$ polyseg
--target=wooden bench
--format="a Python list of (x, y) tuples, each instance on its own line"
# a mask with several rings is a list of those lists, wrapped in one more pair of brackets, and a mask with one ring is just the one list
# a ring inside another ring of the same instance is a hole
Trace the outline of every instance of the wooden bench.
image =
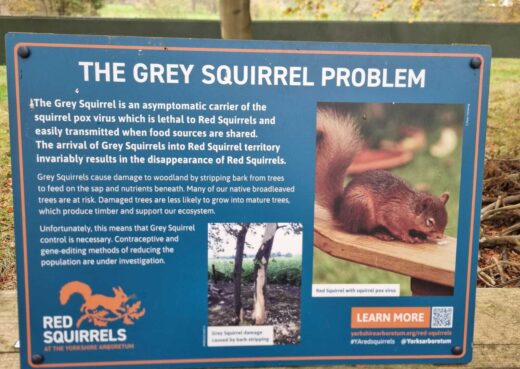
[[(472, 369), (509, 369), (520, 368), (520, 317), (520, 289), (477, 289), (477, 298), (474, 347), (474, 358), (471, 364), (463, 366), (444, 365), (440, 366), (428, 365), (420, 365), (364, 366), (356, 366), (363, 368), (390, 369), (433, 368), (453, 369), (457, 368)], [(0, 369), (19, 369), (19, 355), (14, 345), (18, 338), (18, 328), (16, 292), (8, 289), (8, 291), (0, 291)], [(333, 368), (341, 368), (339, 365)], [(314, 367), (305, 367), (309, 369)]]
[(337, 258), (362, 264), (368, 266), (406, 275), (411, 277), (411, 288), (414, 295), (451, 295), (453, 290), (454, 282), (456, 248), (456, 239), (448, 236), (442, 244), (426, 243), (412, 244), (396, 241), (387, 242), (379, 240), (371, 236), (348, 234), (326, 223), (316, 222), (314, 230), (314, 243), (316, 247), (328, 254)]

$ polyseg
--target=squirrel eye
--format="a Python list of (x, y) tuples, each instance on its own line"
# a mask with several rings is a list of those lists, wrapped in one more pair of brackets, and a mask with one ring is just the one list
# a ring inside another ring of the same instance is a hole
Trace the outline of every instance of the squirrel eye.
[(426, 224), (428, 227), (432, 227), (433, 226), (435, 222), (433, 218), (427, 218), (426, 220)]

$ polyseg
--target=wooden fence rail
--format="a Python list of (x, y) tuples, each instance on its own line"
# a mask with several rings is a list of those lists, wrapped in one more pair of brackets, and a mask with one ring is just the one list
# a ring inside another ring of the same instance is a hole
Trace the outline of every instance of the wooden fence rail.
[(405, 275), (432, 283), (450, 287), (454, 286), (456, 247), (456, 239), (447, 236), (442, 245), (432, 243), (412, 244), (396, 241), (382, 241), (370, 236), (349, 234), (324, 223), (316, 222), (314, 229), (314, 242), (316, 247), (334, 257), (366, 265), (370, 267), (382, 269)]
[[(491, 45), (494, 57), (519, 58), (520, 54), (520, 23), (458, 23), (446, 22), (442, 23), (424, 22), (350, 22), (310, 21), (254, 21), (253, 26), (253, 38), (267, 40), (333, 41), (348, 42), (411, 43), (442, 44), (482, 44)], [(0, 34), (4, 35), (8, 32), (26, 32), (111, 35), (198, 38), (220, 38), (220, 27), (218, 21), (147, 19), (52, 17), (0, 17)], [(2, 46), (0, 50), (0, 64), (5, 64), (5, 50)]]

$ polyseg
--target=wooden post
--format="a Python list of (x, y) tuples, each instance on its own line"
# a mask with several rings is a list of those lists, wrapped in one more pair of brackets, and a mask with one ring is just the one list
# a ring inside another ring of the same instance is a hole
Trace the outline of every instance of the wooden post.
[(251, 39), (252, 37), (251, 27), (250, 4), (250, 0), (219, 0), (219, 8), (221, 23), (221, 35), (223, 39)]

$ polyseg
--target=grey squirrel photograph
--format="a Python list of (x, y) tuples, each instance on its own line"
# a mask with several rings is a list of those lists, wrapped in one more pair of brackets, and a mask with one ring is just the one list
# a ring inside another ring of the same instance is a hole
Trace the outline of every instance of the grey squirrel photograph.
[(316, 194), (315, 217), (322, 220), (337, 222), (346, 232), (372, 235), (382, 240), (398, 240), (408, 243), (418, 243), (443, 239), (448, 219), (446, 204), (449, 198), (449, 192), (444, 192), (439, 197), (429, 193), (416, 191), (404, 179), (385, 170), (374, 170), (358, 175), (344, 187), (346, 173), (355, 156), (361, 149), (363, 139), (356, 121), (350, 115), (343, 115), (336, 110), (329, 108), (319, 108), (317, 112), (316, 173)]
[[(412, 295), (410, 271), (401, 267), (381, 267), (382, 261), (369, 258), (369, 254), (378, 250), (380, 257), (396, 260), (411, 259), (418, 265), (431, 266), (432, 262), (449, 271), (455, 266), (460, 190), (464, 106), (455, 104), (359, 103), (319, 102), (316, 109), (316, 148), (314, 226), (322, 240), (326, 239), (331, 248), (315, 243), (313, 254), (313, 285), (340, 284), (350, 285), (381, 284), (399, 285), (399, 297)], [(334, 247), (341, 249), (346, 245), (352, 254), (333, 251)]]

